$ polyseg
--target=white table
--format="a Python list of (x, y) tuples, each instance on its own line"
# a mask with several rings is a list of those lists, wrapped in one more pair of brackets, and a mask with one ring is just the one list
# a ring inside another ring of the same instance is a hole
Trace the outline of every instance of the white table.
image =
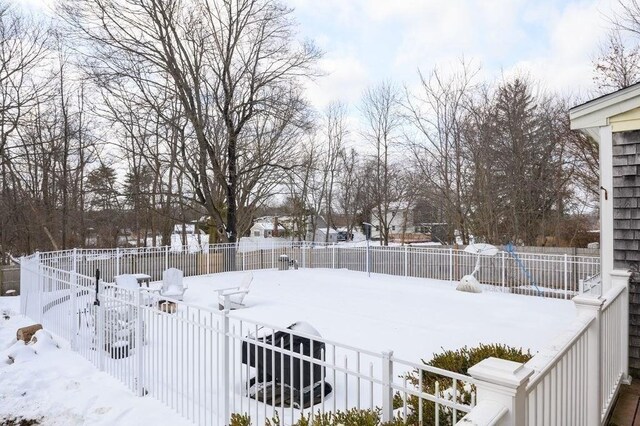
[[(136, 278), (137, 282), (141, 287), (144, 283), (148, 288), (152, 277), (150, 275), (142, 273), (136, 273), (134, 274), (128, 274), (126, 275), (131, 275)], [(117, 278), (121, 276), (122, 275), (117, 276), (113, 278)]]

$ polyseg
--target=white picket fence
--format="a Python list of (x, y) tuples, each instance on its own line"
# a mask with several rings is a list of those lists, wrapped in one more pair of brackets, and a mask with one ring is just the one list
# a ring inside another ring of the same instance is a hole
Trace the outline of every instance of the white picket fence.
[[(214, 245), (178, 250), (174, 248), (79, 250), (35, 254), (21, 259), (21, 311), (70, 343), (73, 349), (138, 394), (156, 398), (197, 424), (226, 424), (232, 413), (246, 413), (257, 426), (276, 415), (288, 425), (307, 414), (355, 408), (379, 410), (384, 421), (402, 415), (409, 424), (454, 424), (468, 413), (476, 414), (476, 389), (479, 404), (487, 384), (485, 376), (471, 377), (396, 358), (392, 353), (376, 353), (307, 334), (251, 321), (226, 310), (218, 311), (175, 300), (176, 312), (169, 312), (157, 294), (143, 289), (129, 292), (111, 284), (116, 274), (144, 272), (159, 280), (164, 269), (174, 266), (183, 270), (186, 276), (235, 270), (250, 270), (283, 266), (283, 254), (303, 267), (345, 268), (367, 272), (454, 280), (473, 269), (476, 258), (468, 253), (448, 249), (370, 248), (288, 244), (250, 250), (228, 245)], [(549, 350), (536, 355), (525, 367), (533, 372), (525, 388), (525, 405), (503, 409), (505, 416), (527, 419), (524, 424), (593, 424), (593, 413), (598, 413), (598, 423), (605, 418), (626, 371), (625, 322), (627, 291), (623, 288), (599, 298), (594, 294), (580, 297), (599, 301), (597, 308), (585, 313), (590, 303), (579, 305), (580, 314), (575, 323)], [(597, 275), (599, 263), (597, 258), (559, 255), (519, 255), (527, 272), (500, 253), (496, 259), (484, 261), (483, 267), (490, 271), (481, 280), (487, 289), (533, 295), (568, 298), (580, 292), (580, 280)], [(269, 386), (252, 386), (250, 378), (270, 376)], [(288, 384), (302, 383), (308, 392), (305, 396), (291, 390)], [(311, 347), (295, 348), (283, 344), (306, 339)], [(102, 273), (97, 298), (94, 274), (97, 268)]]

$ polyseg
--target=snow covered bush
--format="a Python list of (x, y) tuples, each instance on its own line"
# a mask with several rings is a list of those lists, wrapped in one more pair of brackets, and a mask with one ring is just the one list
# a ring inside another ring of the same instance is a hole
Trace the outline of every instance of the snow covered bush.
[[(466, 375), (470, 367), (489, 357), (494, 357), (521, 363), (527, 362), (532, 356), (530, 351), (499, 344), (481, 344), (477, 347), (470, 348), (466, 347), (453, 351), (447, 350), (434, 356), (432, 360), (428, 362), (422, 361), (426, 365)], [(453, 382), (450, 378), (422, 370), (415, 370), (406, 375), (407, 383), (417, 388), (422, 387), (421, 391), (458, 404), (470, 405), (475, 394), (475, 387), (457, 380), (455, 393), (453, 387)], [(418, 424), (420, 401), (416, 396), (407, 396), (406, 401), (406, 424)], [(425, 425), (434, 424), (436, 403), (422, 399), (422, 413)], [(454, 425), (452, 409), (439, 404), (438, 415), (440, 425)], [(403, 397), (400, 393), (396, 393), (394, 400), (394, 407), (398, 413), (405, 413)], [(464, 413), (458, 411), (456, 420), (460, 420)]]

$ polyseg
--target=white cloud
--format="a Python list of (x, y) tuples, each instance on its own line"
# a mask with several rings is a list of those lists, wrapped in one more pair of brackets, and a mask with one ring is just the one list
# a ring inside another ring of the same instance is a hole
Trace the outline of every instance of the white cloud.
[[(365, 75), (372, 82), (388, 79), (411, 84), (417, 79), (416, 71), (418, 67), (426, 71), (435, 66), (459, 61), (462, 56), (484, 66), (483, 75), (493, 79), (516, 71), (528, 73), (549, 89), (566, 91), (590, 88), (592, 79), (591, 60), (597, 49), (598, 41), (606, 34), (608, 24), (606, 17), (618, 0), (449, 0), (445, 2), (438, 0), (326, 0), (322, 2), (311, 2), (307, 0), (290, 0), (302, 17), (303, 25), (316, 28), (315, 34), (321, 35), (322, 46), (331, 56), (334, 51), (349, 51), (349, 56), (335, 55), (328, 61), (335, 76), (332, 83), (320, 83), (321, 92), (342, 93), (347, 88), (346, 97), (351, 99), (349, 80), (356, 82)], [(326, 93), (315, 93), (314, 97), (327, 97)]]
[(370, 79), (368, 72), (363, 64), (355, 57), (349, 54), (332, 54), (322, 59), (319, 64), (320, 69), (325, 75), (307, 84), (307, 97), (317, 109), (322, 109), (333, 101), (341, 101), (349, 104), (353, 104), (357, 102), (365, 88), (369, 85)]
[(557, 18), (553, 20), (547, 33), (548, 41), (548, 47), (538, 55), (520, 61), (507, 68), (506, 75), (527, 70), (545, 88), (555, 91), (568, 92), (589, 91), (593, 89), (593, 69), (592, 60), (597, 51), (599, 43), (606, 34), (610, 26), (606, 16), (611, 14), (612, 2), (594, 1), (589, 3), (579, 3), (569, 4)]

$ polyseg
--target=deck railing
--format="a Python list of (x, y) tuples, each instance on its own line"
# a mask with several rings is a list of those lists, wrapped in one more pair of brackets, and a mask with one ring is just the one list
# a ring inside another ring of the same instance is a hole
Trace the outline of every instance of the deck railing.
[(469, 374), (478, 381), (478, 406), (467, 417), (467, 421), (480, 425), (496, 424), (515, 425), (582, 425), (593, 426), (605, 424), (622, 383), (628, 383), (628, 289), (626, 283), (627, 276), (623, 274), (613, 280), (613, 287), (604, 296), (584, 295), (573, 298), (578, 314), (574, 322), (545, 349), (537, 354), (528, 362), (521, 366), (501, 360), (485, 360), (469, 369)]

